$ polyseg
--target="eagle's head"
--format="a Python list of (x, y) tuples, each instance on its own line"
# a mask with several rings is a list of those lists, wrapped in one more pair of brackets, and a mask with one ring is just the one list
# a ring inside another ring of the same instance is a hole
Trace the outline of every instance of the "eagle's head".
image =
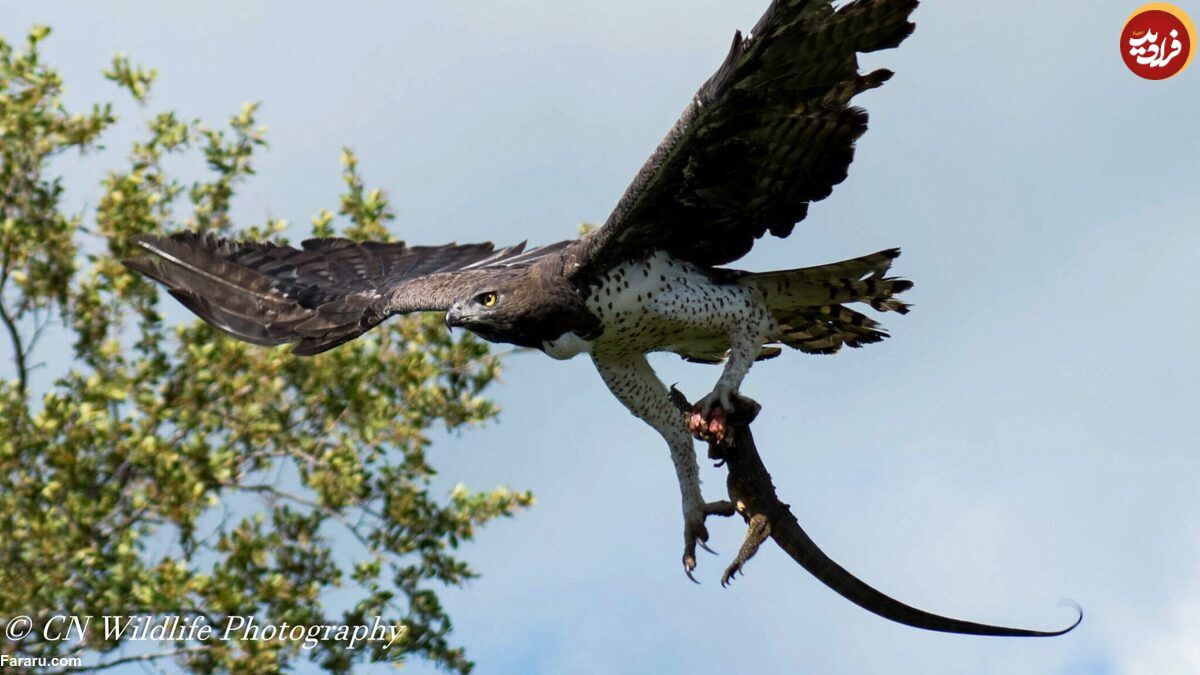
[(462, 327), (490, 342), (507, 343), (525, 347), (541, 348), (544, 342), (556, 339), (567, 332), (575, 332), (581, 335), (594, 333), (598, 326), (598, 320), (589, 312), (573, 287), (559, 278), (548, 278), (535, 272), (528, 272), (499, 279), (477, 286), (451, 305), (444, 316), (447, 328)]
[(446, 311), (445, 323), (448, 328), (463, 327), (491, 342), (513, 342), (523, 323), (522, 318), (527, 312), (519, 294), (514, 295), (513, 289), (503, 289), (498, 287), (474, 291), (471, 295), (456, 302)]

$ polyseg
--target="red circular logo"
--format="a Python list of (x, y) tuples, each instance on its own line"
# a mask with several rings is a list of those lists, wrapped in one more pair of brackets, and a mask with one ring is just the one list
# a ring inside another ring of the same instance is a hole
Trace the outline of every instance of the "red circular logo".
[(1127, 20), (1121, 33), (1120, 47), (1123, 60), (1129, 69), (1140, 77), (1153, 80), (1166, 79), (1182, 71), (1188, 64), (1194, 54), (1196, 31), (1191, 19), (1180, 9), (1172, 5), (1160, 2), (1142, 6)]

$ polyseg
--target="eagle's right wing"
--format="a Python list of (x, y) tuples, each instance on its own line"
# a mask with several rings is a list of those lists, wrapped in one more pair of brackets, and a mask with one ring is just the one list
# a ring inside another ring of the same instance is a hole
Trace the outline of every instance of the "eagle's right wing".
[(139, 236), (134, 242), (150, 255), (123, 261), (127, 266), (162, 283), (177, 300), (214, 326), (240, 339), (257, 344), (272, 345), (295, 342), (294, 354), (305, 355), (320, 353), (359, 336), (393, 314), (421, 311), (442, 311), (487, 280), (525, 266), (561, 247), (562, 243), (525, 251), (524, 244), (496, 250), (491, 243), (411, 247), (402, 243), (358, 242), (340, 238), (309, 239), (297, 249), (268, 242), (239, 242), (208, 234), (185, 231), (171, 236)]
[(603, 226), (581, 241), (573, 275), (595, 278), (617, 265), (656, 250), (667, 251), (672, 257), (707, 266), (728, 264), (748, 253), (756, 239), (767, 233), (786, 238), (796, 222), (804, 218), (810, 203), (825, 198), (847, 175), (856, 140), (866, 131), (867, 114), (850, 103), (855, 94), (880, 86), (892, 73), (884, 68), (860, 75), (857, 54), (895, 47), (911, 33), (915, 25), (908, 19), (918, 0), (854, 0), (836, 5), (830, 0), (774, 0), (748, 36), (736, 35), (725, 61), (695, 95), (685, 111), (636, 176)]

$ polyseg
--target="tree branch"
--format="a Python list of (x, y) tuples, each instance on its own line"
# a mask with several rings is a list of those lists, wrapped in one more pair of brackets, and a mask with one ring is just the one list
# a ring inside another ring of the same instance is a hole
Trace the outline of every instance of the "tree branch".
[(768, 537), (802, 567), (831, 589), (860, 607), (889, 620), (927, 630), (961, 634), (1024, 637), (1047, 637), (1065, 634), (1082, 622), (1082, 609), (1075, 605), (1079, 617), (1067, 628), (1054, 631), (1031, 630), (976, 623), (933, 614), (898, 601), (865, 583), (827, 556), (805, 532), (787, 505), (779, 500), (770, 476), (759, 454), (749, 426), (760, 411), (760, 406), (752, 400), (739, 397), (737, 408), (726, 412), (725, 416), (714, 415), (712, 420), (704, 420), (681, 392), (672, 388), (672, 400), (689, 419), (689, 425), (697, 437), (709, 443), (709, 457), (728, 468), (727, 487), (730, 501), (710, 503), (706, 511), (713, 515), (731, 515), (738, 512), (749, 525), (746, 540), (722, 577), (722, 585), (727, 586)]
[(22, 397), (27, 394), (28, 369), (26, 351), (19, 331), (16, 325), (16, 316), (9, 313), (4, 303), (4, 292), (8, 282), (11, 257), (6, 247), (3, 257), (3, 261), (0, 265), (0, 318), (7, 330), (14, 346), (15, 358), (19, 380), (19, 386)]
[(26, 351), (19, 331), (16, 325), (14, 316), (9, 313), (0, 295), (0, 318), (8, 332), (14, 347), (16, 365), (18, 374), (20, 391), (23, 396), (27, 394), (27, 388), (28, 372)]

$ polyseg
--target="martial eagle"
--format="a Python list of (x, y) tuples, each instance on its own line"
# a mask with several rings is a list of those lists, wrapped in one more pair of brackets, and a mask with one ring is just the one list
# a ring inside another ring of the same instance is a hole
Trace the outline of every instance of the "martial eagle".
[[(648, 352), (670, 351), (690, 361), (725, 365), (711, 393), (698, 403), (705, 418), (729, 407), (753, 362), (779, 354), (782, 346), (820, 355), (874, 343), (888, 337), (878, 322), (854, 307), (904, 314), (909, 308), (897, 296), (913, 284), (888, 274), (898, 248), (815, 267), (756, 273), (721, 267), (742, 258), (765, 233), (786, 238), (813, 202), (823, 199), (846, 177), (856, 141), (867, 128), (867, 112), (849, 103), (856, 94), (882, 85), (893, 74), (884, 68), (860, 75), (857, 54), (895, 47), (915, 29), (909, 18), (917, 0), (855, 0), (836, 7), (828, 0), (775, 0), (748, 35), (736, 34), (726, 59), (693, 97), (679, 119), (635, 177), (603, 225), (578, 239), (532, 248), (481, 244), (424, 246), (327, 238), (305, 240), (299, 249), (263, 241), (232, 241), (210, 233), (183, 232), (168, 236), (141, 236), (135, 242), (147, 255), (125, 263), (166, 286), (172, 296), (212, 325), (239, 339), (262, 345), (294, 344), (293, 354), (315, 355), (356, 338), (394, 314), (443, 311), (448, 328), (461, 327), (489, 341), (537, 349), (558, 360), (587, 353), (610, 391), (634, 414), (662, 435), (669, 447), (681, 489), (686, 571), (693, 570), (695, 546), (708, 540), (697, 462), (690, 428), (647, 361)], [(932, 630), (991, 635), (1058, 635), (961, 621), (886, 604), (868, 607), (889, 618)]]

